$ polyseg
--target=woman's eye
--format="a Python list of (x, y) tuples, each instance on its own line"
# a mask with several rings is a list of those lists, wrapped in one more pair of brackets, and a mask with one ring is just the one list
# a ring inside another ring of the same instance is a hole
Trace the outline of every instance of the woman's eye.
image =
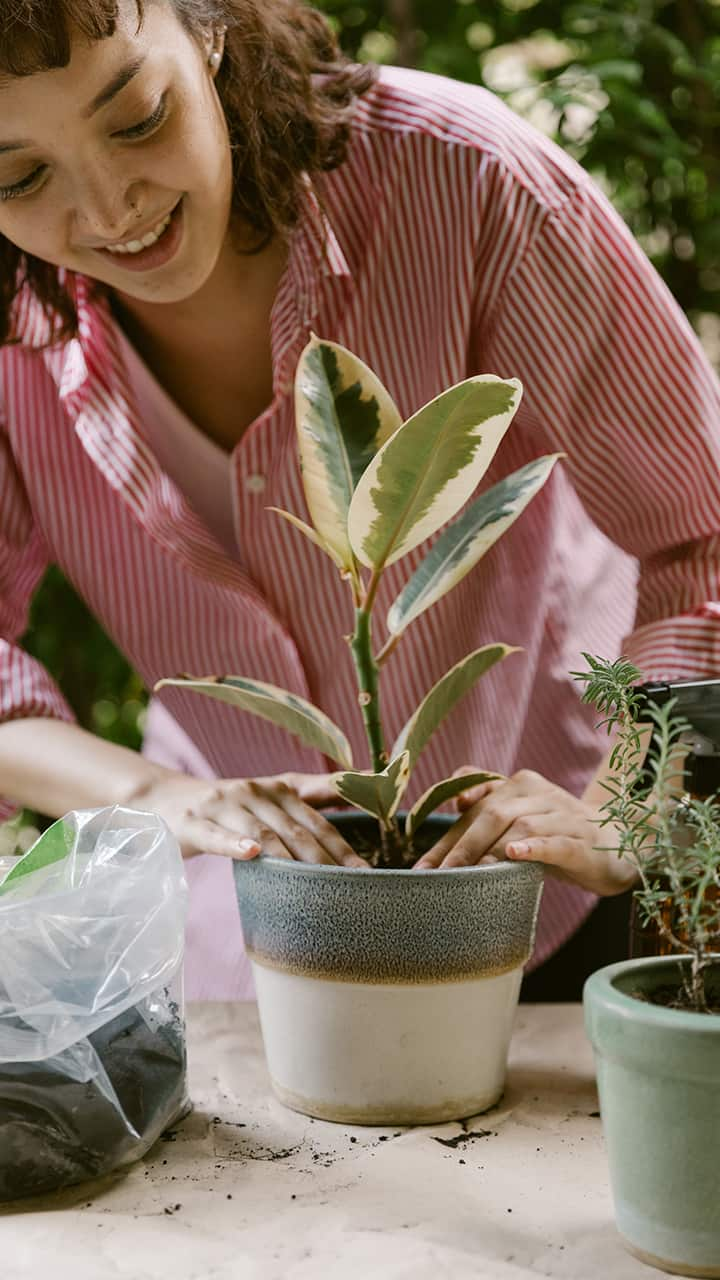
[(146, 137), (160, 127), (164, 121), (167, 113), (167, 98), (164, 94), (158, 106), (147, 118), (134, 126), (117, 132), (114, 136), (129, 140)]
[[(164, 122), (167, 116), (167, 94), (164, 94), (155, 110), (147, 117), (137, 124), (127, 129), (116, 132), (113, 136), (131, 141), (144, 138), (157, 131)], [(5, 202), (30, 194), (38, 188), (44, 175), (46, 166), (40, 166), (26, 178), (17, 183), (6, 186), (0, 186), (0, 202)]]
[(5, 202), (28, 194), (37, 188), (45, 170), (45, 166), (40, 166), (35, 170), (26, 178), (19, 182), (8, 186), (0, 186), (0, 202)]

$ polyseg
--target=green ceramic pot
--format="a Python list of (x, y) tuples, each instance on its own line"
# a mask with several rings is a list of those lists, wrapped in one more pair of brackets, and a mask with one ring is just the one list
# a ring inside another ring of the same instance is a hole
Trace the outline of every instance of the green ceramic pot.
[[(603, 968), (588, 979), (584, 992), (586, 1028), (594, 1049), (604, 1132), (618, 1229), (632, 1252), (647, 1263), (676, 1275), (720, 1278), (720, 1016), (680, 1011), (633, 998), (636, 991), (649, 997), (660, 988), (678, 985), (681, 961), (674, 957), (635, 960)], [(720, 957), (710, 980), (720, 1000)]]

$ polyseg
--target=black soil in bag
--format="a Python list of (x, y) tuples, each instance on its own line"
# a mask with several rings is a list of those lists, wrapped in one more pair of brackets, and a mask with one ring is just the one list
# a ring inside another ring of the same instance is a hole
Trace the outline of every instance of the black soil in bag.
[(130, 1009), (100, 1028), (89, 1037), (117, 1097), (109, 1096), (101, 1078), (79, 1083), (62, 1072), (62, 1059), (36, 1063), (0, 1063), (0, 1202), (68, 1186), (106, 1173), (140, 1156), (178, 1116), (184, 1104), (186, 1056), (181, 1018), (151, 1029), (137, 1007)]

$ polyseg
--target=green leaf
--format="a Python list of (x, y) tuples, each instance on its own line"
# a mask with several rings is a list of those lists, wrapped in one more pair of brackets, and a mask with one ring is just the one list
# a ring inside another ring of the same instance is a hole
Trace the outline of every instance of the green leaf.
[(504, 381), (492, 375), (481, 375), (459, 384), (435, 399), (408, 420), (382, 448), (360, 480), (350, 507), (348, 525), (351, 546), (362, 565), (377, 571), (393, 563), (437, 531), (460, 510), (486, 472), (518, 406), (523, 388), (516, 379)]
[(344, 348), (313, 336), (300, 358), (295, 381), (296, 422), (303, 483), (312, 522), (322, 542), (337, 564), (347, 571), (355, 566), (347, 530), (348, 512), (357, 483), (378, 450), (402, 425), (401, 415), (381, 382), (364, 363)]
[(643, 82), (644, 72), (642, 64), (636, 61), (625, 59), (610, 59), (600, 62), (589, 62), (589, 70), (598, 77), (601, 81), (620, 80), (632, 85), (638, 85)]
[(462, 580), (523, 512), (536, 493), (543, 487), (561, 453), (538, 458), (500, 482), (476, 500), (442, 533), (390, 609), (386, 623), (391, 634), (398, 635), (428, 608), (436, 603)]
[(163, 679), (156, 684), (155, 692), (167, 687), (180, 688), (222, 701), (278, 725), (300, 739), (304, 744), (320, 751), (334, 760), (345, 768), (352, 768), (352, 754), (350, 745), (345, 735), (320, 709), (299, 696), (270, 684), (236, 676), (214, 676), (202, 677), (182, 676), (175, 679)]
[(502, 779), (503, 775), (487, 772), (477, 772), (444, 780), (431, 787), (415, 804), (408, 813), (406, 821), (405, 834), (410, 841), (426, 819), (438, 808), (447, 801), (456, 797), (469, 788), (480, 785), (485, 782)]
[(61, 819), (48, 828), (22, 858), (14, 866), (0, 887), (0, 895), (17, 882), (20, 878), (51, 865), (65, 858), (72, 849), (74, 836), (72, 828)]
[(377, 817), (383, 825), (387, 825), (395, 814), (408, 783), (410, 772), (409, 753), (404, 752), (394, 759), (382, 773), (352, 772), (334, 775), (334, 779), (339, 795), (349, 803)]
[(432, 735), (447, 715), (484, 674), (505, 657), (520, 650), (503, 644), (496, 644), (483, 647), (467, 656), (447, 672), (428, 694), (402, 730), (393, 748), (393, 757), (404, 750), (408, 752), (412, 769)]

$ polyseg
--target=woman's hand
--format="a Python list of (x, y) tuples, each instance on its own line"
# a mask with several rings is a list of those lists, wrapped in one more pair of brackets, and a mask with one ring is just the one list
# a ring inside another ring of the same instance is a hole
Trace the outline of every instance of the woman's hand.
[(338, 805), (337, 793), (328, 775), (307, 775), (292, 773), (265, 778), (207, 781), (163, 770), (127, 802), (157, 813), (164, 819), (179, 841), (183, 857), (209, 853), (247, 861), (262, 853), (300, 861), (368, 868), (365, 860), (355, 853), (331, 824), (311, 806)]
[(523, 770), (506, 780), (490, 782), (470, 789), (457, 802), (463, 815), (451, 829), (416, 865), (416, 869), (463, 867), (504, 860), (541, 862), (558, 878), (602, 896), (619, 894), (632, 887), (637, 879), (634, 868), (627, 860), (618, 856), (616, 834), (611, 826), (599, 826), (600, 811), (534, 772)]

